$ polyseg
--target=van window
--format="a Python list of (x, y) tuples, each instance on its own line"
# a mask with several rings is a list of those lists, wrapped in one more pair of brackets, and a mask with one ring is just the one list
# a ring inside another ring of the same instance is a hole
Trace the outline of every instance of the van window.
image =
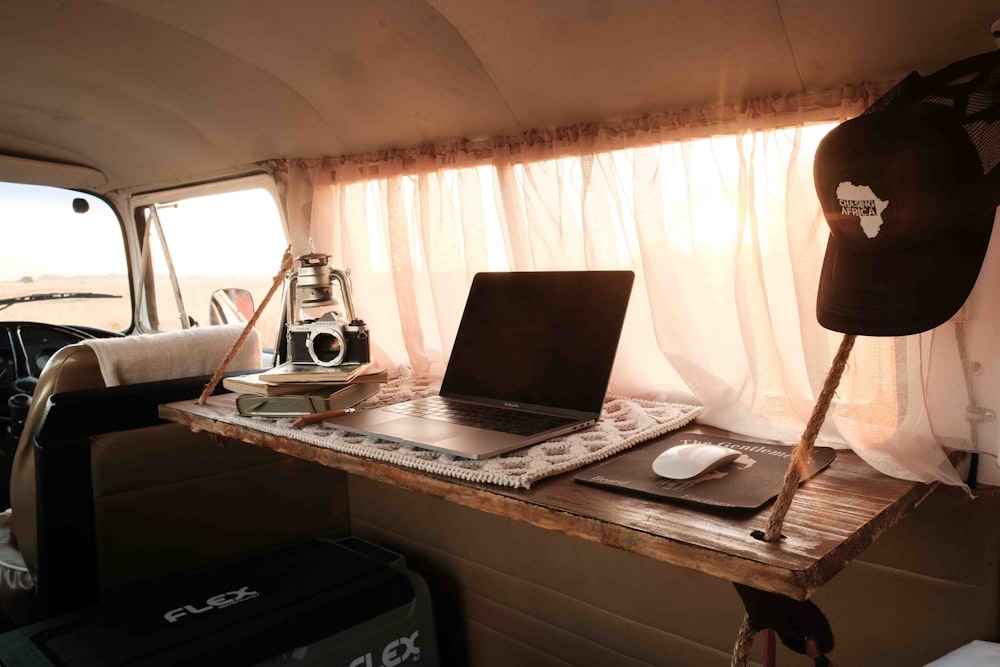
[(128, 270), (123, 232), (118, 216), (109, 204), (96, 196), (59, 188), (8, 183), (0, 183), (0, 321), (11, 322), (15, 321), (94, 328), (122, 333), (132, 327), (132, 308)]
[[(678, 139), (649, 136), (629, 147), (627, 140), (581, 141), (576, 153), (554, 139), (545, 143), (532, 134), (519, 145), (514, 137), (480, 146), (438, 146), (433, 162), (405, 152), (381, 160), (375, 155), (365, 171), (355, 169), (355, 158), (288, 166), (288, 192), (312, 191), (310, 216), (289, 220), (294, 238), (313, 238), (337, 265), (351, 270), (355, 306), (391, 363), (432, 375), (443, 373), (472, 276), (479, 271), (603, 269), (635, 269), (636, 281), (609, 391), (682, 402), (700, 401), (718, 386), (741, 388), (723, 395), (724, 400), (747, 400), (752, 409), (795, 420), (787, 395), (789, 363), (804, 374), (812, 370), (785, 355), (793, 343), (824, 374), (828, 360), (822, 331), (799, 336), (815, 292), (813, 276), (822, 260), (825, 230), (812, 178), (812, 155), (833, 122)], [(773, 326), (774, 336), (761, 335)]]
[[(174, 198), (167, 193), (155, 203), (140, 207), (137, 212), (137, 223), (148, 242), (149, 267), (146, 271), (144, 295), (148, 320), (145, 327), (154, 330), (170, 330), (224, 323), (211, 313), (212, 294), (222, 289), (230, 292), (248, 290), (253, 299), (249, 313), (263, 301), (280, 266), (286, 243), (276, 202), (269, 191), (259, 186), (241, 190)], [(264, 348), (273, 348), (281, 319), (281, 293), (280, 288), (256, 323)]]
[[(311, 202), (311, 215), (289, 220), (294, 238), (313, 238), (341, 266), (351, 270), (355, 307), (370, 327), (373, 341), (394, 365), (408, 365), (415, 373), (443, 374), (472, 275), (489, 270), (635, 269), (637, 276), (608, 391), (615, 394), (706, 405), (711, 426), (776, 440), (797, 440), (841, 336), (821, 329), (815, 319), (815, 296), (828, 233), (815, 190), (812, 161), (817, 145), (835, 124), (806, 122), (795, 125), (662, 141), (651, 132), (635, 141), (580, 141), (576, 155), (556, 139), (585, 135), (588, 127), (543, 141), (534, 135), (474, 146), (438, 146), (432, 162), (412, 153), (373, 158), (359, 171), (354, 159), (288, 165), (288, 192), (311, 192), (292, 212)], [(838, 416), (864, 414), (900, 420), (908, 415), (905, 377), (910, 368), (891, 340), (867, 337), (856, 345), (834, 409)], [(604, 130), (617, 139), (617, 125)]]

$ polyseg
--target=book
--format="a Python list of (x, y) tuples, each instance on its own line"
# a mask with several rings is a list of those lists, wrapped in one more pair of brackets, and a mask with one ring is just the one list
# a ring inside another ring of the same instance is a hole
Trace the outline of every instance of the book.
[(287, 362), (259, 374), (260, 378), (265, 382), (277, 384), (295, 383), (338, 382), (344, 383), (349, 382), (366, 371), (371, 366), (370, 362), (355, 364), (345, 364), (337, 366), (323, 366), (312, 364), (306, 364)]
[(264, 396), (256, 394), (239, 394), (236, 399), (238, 414), (245, 416), (266, 416), (270, 417), (295, 416), (351, 407), (378, 393), (381, 387), (380, 383), (350, 383), (332, 390), (328, 386), (325, 391), (320, 391), (280, 396)]
[(337, 380), (314, 381), (308, 382), (287, 382), (277, 383), (261, 376), (266, 372), (261, 372), (237, 376), (226, 377), (222, 379), (223, 388), (236, 393), (255, 394), (261, 396), (279, 396), (314, 392), (331, 391), (331, 386), (335, 387), (349, 383), (383, 383), (388, 381), (388, 373), (385, 369), (369, 367), (367, 371), (352, 377), (349, 381)]

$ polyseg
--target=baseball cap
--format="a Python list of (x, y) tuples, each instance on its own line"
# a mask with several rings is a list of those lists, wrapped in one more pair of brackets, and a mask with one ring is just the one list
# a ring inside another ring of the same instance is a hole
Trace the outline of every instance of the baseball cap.
[(879, 336), (909, 335), (926, 331), (948, 320), (962, 307), (977, 279), (987, 249), (1000, 196), (1000, 53), (993, 52), (957, 62), (925, 79), (914, 72), (858, 116), (833, 128), (819, 144), (814, 163), (814, 181), (830, 234), (820, 278), (817, 302), (817, 320), (826, 328), (844, 333)]

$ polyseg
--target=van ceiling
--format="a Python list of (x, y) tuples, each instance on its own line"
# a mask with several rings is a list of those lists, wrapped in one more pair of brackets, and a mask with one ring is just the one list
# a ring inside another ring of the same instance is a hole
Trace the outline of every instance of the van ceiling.
[(828, 89), (850, 82), (896, 80), (913, 70), (927, 73), (954, 60), (995, 48), (989, 27), (1000, 15), (1000, 6), (982, 0), (405, 0), (0, 0), (0, 154), (79, 164), (104, 173), (104, 182), (89, 184), (96, 191), (143, 188), (217, 174), (269, 158), (334, 156), (497, 135), (775, 94)]

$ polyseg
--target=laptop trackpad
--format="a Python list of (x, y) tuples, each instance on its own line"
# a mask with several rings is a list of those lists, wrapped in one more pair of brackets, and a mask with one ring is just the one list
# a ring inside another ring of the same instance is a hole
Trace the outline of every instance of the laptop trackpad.
[(378, 425), (378, 431), (392, 437), (399, 437), (405, 440), (420, 442), (434, 442), (455, 437), (457, 429), (454, 425), (430, 419), (409, 417), (402, 417), (383, 422)]

